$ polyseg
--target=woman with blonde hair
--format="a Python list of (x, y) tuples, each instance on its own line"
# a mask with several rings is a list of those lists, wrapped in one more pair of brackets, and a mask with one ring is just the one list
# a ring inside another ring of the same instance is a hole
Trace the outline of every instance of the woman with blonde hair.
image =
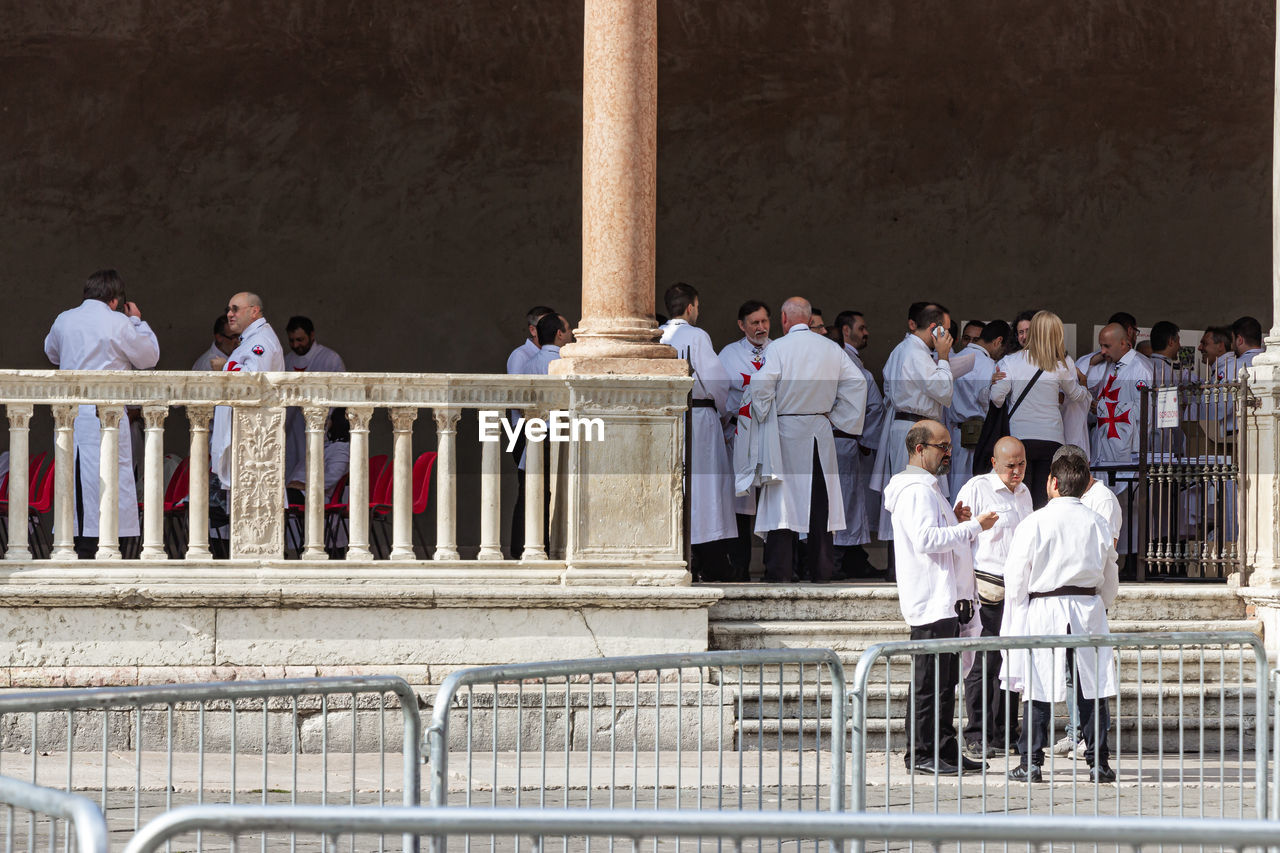
[(1066, 357), (1063, 323), (1056, 314), (1043, 310), (1036, 313), (1031, 319), (1025, 348), (1001, 360), (992, 379), (991, 402), (998, 406), (1008, 401), (1010, 408), (1010, 434), (1023, 442), (1027, 465), (1024, 481), (1030, 490), (1035, 508), (1039, 509), (1047, 503), (1047, 482), (1053, 455), (1065, 442), (1063, 411), (1065, 406), (1082, 403), (1088, 397), (1083, 378)]

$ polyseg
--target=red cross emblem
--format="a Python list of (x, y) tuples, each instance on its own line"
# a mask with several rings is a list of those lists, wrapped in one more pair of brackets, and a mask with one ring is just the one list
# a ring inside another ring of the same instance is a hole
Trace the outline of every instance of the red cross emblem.
[(1130, 424), (1130, 414), (1129, 409), (1119, 414), (1116, 414), (1117, 404), (1108, 402), (1106, 405), (1108, 410), (1108, 416), (1098, 416), (1098, 422), (1099, 426), (1105, 425), (1107, 429), (1107, 437), (1113, 439), (1119, 439), (1119, 434), (1117, 424), (1119, 423)]
[(757, 372), (763, 365), (763, 361), (752, 361), (751, 363)]
[(1117, 374), (1111, 374), (1108, 378), (1106, 384), (1099, 393), (1099, 400), (1108, 400), (1114, 402), (1118, 402), (1119, 392), (1119, 387), (1113, 387)]
[(750, 381), (750, 375), (745, 373), (739, 373), (742, 378), (742, 384), (744, 388), (749, 385)]

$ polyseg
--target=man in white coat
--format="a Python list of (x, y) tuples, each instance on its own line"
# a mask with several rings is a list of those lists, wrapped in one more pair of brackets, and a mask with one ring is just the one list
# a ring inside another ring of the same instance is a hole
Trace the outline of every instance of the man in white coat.
[[(871, 484), (874, 490), (883, 491), (892, 476), (907, 467), (906, 435), (913, 425), (925, 420), (944, 422), (944, 410), (952, 401), (954, 382), (949, 361), (953, 339), (949, 331), (951, 319), (946, 309), (935, 303), (918, 303), (908, 321), (909, 332), (890, 354), (883, 371), (885, 411), (880, 441), (880, 450)], [(892, 525), (887, 510), (882, 507), (879, 532), (881, 540), (891, 538)], [(949, 484), (945, 480), (939, 482), (943, 495), (949, 494)]]
[[(306, 316), (292, 316), (285, 327), (290, 351), (284, 354), (285, 370), (297, 372), (346, 372), (344, 361), (333, 349), (317, 342), (313, 322)], [(286, 483), (292, 488), (305, 488), (307, 470), (305, 423), (301, 407), (288, 407), (286, 414)]]
[(750, 413), (758, 428), (767, 418), (775, 418), (781, 457), (775, 470), (781, 479), (761, 488), (755, 530), (765, 536), (765, 580), (787, 584), (795, 579), (798, 532), (807, 532), (805, 562), (808, 578), (817, 584), (831, 581), (834, 573), (833, 532), (846, 527), (832, 430), (832, 426), (854, 436), (863, 432), (868, 382), (838, 345), (808, 328), (812, 310), (807, 300), (795, 296), (784, 303), (780, 314), (785, 335), (771, 345), (769, 358), (751, 380)]
[[(990, 392), (997, 361), (1002, 358), (1009, 331), (1008, 324), (1000, 319), (983, 325), (977, 340), (965, 346), (962, 352), (973, 356), (973, 366), (966, 374), (955, 379), (953, 396), (949, 412), (951, 419), (957, 426), (952, 432), (953, 448), (953, 459), (950, 477), (951, 494), (956, 494), (973, 477), (974, 463), (972, 444), (967, 449), (963, 443), (963, 435), (971, 434), (975, 441), (988, 411)], [(966, 421), (970, 424), (971, 433), (966, 432)]]
[(733, 473), (724, 439), (722, 414), (726, 417), (729, 376), (716, 354), (708, 334), (697, 327), (700, 305), (697, 289), (682, 282), (670, 286), (664, 296), (665, 307), (671, 319), (661, 327), (661, 342), (673, 346), (679, 357), (688, 361), (694, 381), (692, 392), (691, 466), (686, 491), (689, 501), (690, 537), (697, 578), (704, 581), (721, 582), (736, 579), (728, 559), (730, 546), (737, 533), (734, 505)]
[(215, 369), (212, 363), (214, 359), (224, 359), (230, 356), (239, 342), (238, 336), (230, 335), (227, 330), (227, 322), (226, 313), (221, 313), (217, 318), (213, 327), (213, 339), (209, 348), (196, 359), (192, 366), (191, 371), (206, 371)]
[[(279, 339), (263, 316), (263, 303), (255, 293), (241, 292), (231, 298), (227, 311), (229, 333), (240, 335), (240, 344), (221, 365), (215, 358), (214, 365), (227, 372), (283, 371), (285, 367), (283, 354)], [(226, 406), (217, 406), (215, 410), (213, 428), (210, 439), (211, 470), (220, 483), (210, 485), (227, 491), (231, 484), (231, 469), (232, 409)]]
[[(990, 510), (973, 519), (970, 508), (958, 503), (953, 509), (939, 487), (939, 477), (948, 471), (952, 449), (948, 430), (938, 421), (926, 420), (914, 424), (903, 440), (909, 444), (906, 467), (889, 481), (883, 495), (892, 525), (900, 608), (913, 640), (959, 637), (961, 623), (972, 619), (976, 595), (971, 549), (980, 533), (993, 527), (1000, 517)], [(980, 770), (986, 765), (961, 754), (956, 740), (955, 691), (959, 677), (958, 654), (940, 654), (935, 661), (927, 657), (917, 661), (912, 691), (911, 736), (914, 749), (905, 756), (907, 768), (914, 772), (942, 775), (956, 775), (959, 765), (967, 772)]]
[(860, 436), (853, 436), (838, 430), (834, 431), (846, 523), (846, 527), (834, 535), (834, 543), (841, 577), (869, 577), (877, 574), (863, 546), (871, 541), (871, 517), (869, 513), (869, 486), (883, 419), (883, 397), (872, 374), (861, 361), (859, 348), (866, 345), (868, 334), (864, 316), (857, 311), (845, 311), (836, 316), (835, 327), (848, 357), (862, 374), (867, 384), (867, 405), (863, 431)]
[[(125, 300), (123, 281), (115, 269), (95, 271), (84, 283), (82, 305), (59, 314), (44, 342), (46, 357), (61, 370), (122, 370), (155, 368), (159, 355), (158, 340), (134, 303)], [(73, 535), (75, 551), (80, 559), (92, 559), (97, 551), (99, 534), (100, 486), (100, 443), (101, 425), (95, 405), (81, 405), (74, 423), (75, 511)], [(136, 486), (127, 423), (121, 406), (122, 435), (118, 444), (118, 537), (122, 540), (140, 535)]]
[[(734, 449), (738, 418), (749, 414), (741, 401), (753, 375), (765, 364), (767, 350), (770, 344), (771, 313), (767, 304), (753, 299), (743, 303), (738, 310), (738, 325), (744, 336), (722, 349), (718, 356), (730, 379), (726, 404), (727, 421), (725, 427), (725, 436), (730, 459), (734, 459)], [(752, 548), (752, 531), (756, 509), (756, 498), (754, 490), (749, 490), (747, 494), (735, 497), (734, 509), (737, 523), (737, 533), (735, 541), (730, 549), (730, 559), (739, 580), (748, 580)]]
[[(1078, 457), (1067, 455), (1053, 460), (1048, 485), (1049, 503), (1026, 520), (1016, 530), (1005, 569), (1006, 607), (1001, 636), (1094, 635), (1110, 633), (1106, 612), (1119, 590), (1114, 549), (1103, 519), (1079, 501), (1090, 481), (1089, 469)], [(1007, 654), (1002, 676), (1007, 688), (1022, 694), (1024, 709), (1021, 764), (1008, 774), (1015, 781), (1040, 781), (1053, 702), (1067, 701), (1067, 659), (1065, 648), (1012, 651)], [(1114, 782), (1115, 774), (1109, 765), (1107, 731), (1111, 722), (1107, 697), (1117, 695), (1112, 648), (1075, 648), (1074, 655), (1075, 702), (1093, 782)]]

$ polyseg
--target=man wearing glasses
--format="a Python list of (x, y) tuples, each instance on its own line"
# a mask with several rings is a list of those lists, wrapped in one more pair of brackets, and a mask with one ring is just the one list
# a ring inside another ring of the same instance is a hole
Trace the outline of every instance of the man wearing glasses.
[[(892, 477), (884, 489), (884, 508), (891, 518), (900, 608), (913, 640), (959, 637), (960, 624), (973, 618), (976, 593), (971, 550), (980, 532), (991, 529), (1000, 516), (991, 510), (971, 519), (971, 510), (960, 502), (953, 509), (941, 492), (938, 478), (949, 470), (952, 449), (949, 431), (939, 422), (927, 419), (916, 422), (906, 434), (907, 466)], [(960, 767), (966, 772), (980, 771), (986, 764), (961, 755), (956, 737), (955, 692), (959, 675), (958, 655), (941, 654), (936, 661), (923, 656), (915, 666), (908, 751), (905, 760), (909, 772), (954, 776)]]

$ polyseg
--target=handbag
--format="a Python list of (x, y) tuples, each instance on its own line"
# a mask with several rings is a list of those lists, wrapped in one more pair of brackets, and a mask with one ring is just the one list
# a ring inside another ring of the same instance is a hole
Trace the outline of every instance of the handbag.
[(1009, 435), (1011, 418), (1041, 375), (1044, 371), (1039, 368), (1012, 406), (990, 404), (988, 412), (984, 420), (982, 431), (973, 450), (973, 475), (989, 473), (992, 467), (991, 460), (995, 445), (1000, 439)]

